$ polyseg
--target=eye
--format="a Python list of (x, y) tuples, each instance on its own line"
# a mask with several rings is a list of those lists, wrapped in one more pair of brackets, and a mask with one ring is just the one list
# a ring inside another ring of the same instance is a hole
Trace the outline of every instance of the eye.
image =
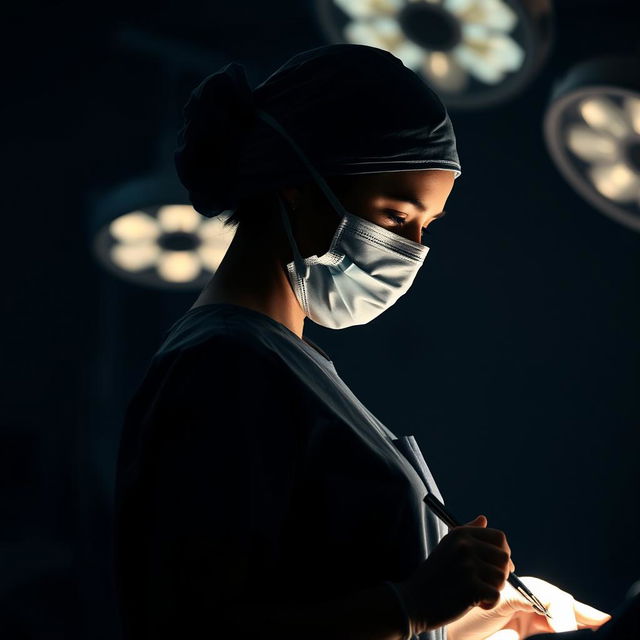
[[(391, 219), (395, 222), (401, 226), (406, 222), (404, 217), (400, 216), (393, 210), (385, 210), (387, 217)], [(422, 236), (432, 233), (426, 227), (422, 229)]]
[(388, 218), (392, 220), (397, 224), (401, 226), (405, 223), (405, 217), (397, 214), (399, 213), (393, 210), (387, 210), (389, 209), (385, 210), (384, 211)]

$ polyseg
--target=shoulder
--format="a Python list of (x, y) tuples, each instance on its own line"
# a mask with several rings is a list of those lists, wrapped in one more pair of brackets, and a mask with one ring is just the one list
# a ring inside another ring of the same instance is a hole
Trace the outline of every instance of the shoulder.
[(154, 385), (159, 393), (176, 401), (220, 408), (226, 404), (232, 404), (237, 407), (247, 403), (262, 406), (264, 411), (268, 408), (293, 410), (296, 404), (300, 410), (304, 408), (305, 389), (301, 382), (277, 351), (272, 349), (257, 337), (241, 332), (217, 332), (199, 342), (164, 353), (153, 365), (163, 383)]
[(255, 377), (260, 374), (268, 373), (286, 375), (290, 371), (283, 361), (280, 355), (254, 335), (247, 332), (230, 331), (213, 334), (200, 342), (179, 349), (173, 356), (184, 365), (204, 367), (213, 377), (226, 373), (241, 372), (248, 376)]
[(221, 306), (201, 312), (189, 312), (176, 321), (165, 336), (165, 340), (153, 357), (154, 363), (170, 363), (176, 361), (189, 361), (194, 363), (214, 358), (217, 366), (237, 366), (242, 363), (252, 363), (266, 367), (282, 368), (284, 363), (279, 351), (275, 346), (278, 341), (274, 339), (274, 328), (265, 322), (262, 315), (258, 322), (257, 313), (245, 310), (241, 313), (235, 308)]
[(188, 397), (199, 402), (247, 398), (273, 407), (275, 401), (288, 406), (297, 403), (310, 407), (314, 404), (313, 395), (300, 368), (292, 365), (285, 339), (273, 324), (255, 314), (221, 306), (187, 314), (172, 327), (162, 345), (153, 357), (150, 390), (184, 400)]
[(243, 441), (247, 446), (269, 448), (290, 438), (296, 441), (305, 437), (306, 430), (313, 424), (313, 407), (292, 372), (278, 359), (277, 355), (255, 341), (231, 334), (216, 334), (199, 343), (167, 352), (153, 366), (153, 373), (141, 386), (130, 416), (133, 421), (149, 421), (149, 437), (170, 447), (177, 446), (181, 441), (186, 447), (198, 442), (203, 445), (213, 439), (217, 446)]

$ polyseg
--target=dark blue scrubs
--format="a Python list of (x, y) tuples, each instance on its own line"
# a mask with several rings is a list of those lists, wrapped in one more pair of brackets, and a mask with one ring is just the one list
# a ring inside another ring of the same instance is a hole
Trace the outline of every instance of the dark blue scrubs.
[[(420, 475), (392, 442), (396, 437), (354, 396), (323, 351), (265, 314), (234, 304), (209, 304), (189, 310), (167, 332), (127, 410), (118, 458), (114, 539), (115, 577), (125, 640), (268, 637), (268, 615), (274, 608), (336, 599), (387, 580), (404, 580), (427, 556), (447, 530), (422, 503), (427, 484), (441, 498), (431, 476)], [(446, 640), (446, 627), (414, 636), (424, 640)]]

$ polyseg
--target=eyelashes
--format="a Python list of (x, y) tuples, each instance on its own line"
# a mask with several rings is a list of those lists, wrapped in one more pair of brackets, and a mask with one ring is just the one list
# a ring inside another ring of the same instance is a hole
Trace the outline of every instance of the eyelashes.
[[(384, 210), (387, 217), (395, 222), (401, 226), (405, 223), (405, 218), (396, 214), (393, 210)], [(427, 228), (423, 228), (421, 233), (422, 237), (431, 233), (431, 231)]]

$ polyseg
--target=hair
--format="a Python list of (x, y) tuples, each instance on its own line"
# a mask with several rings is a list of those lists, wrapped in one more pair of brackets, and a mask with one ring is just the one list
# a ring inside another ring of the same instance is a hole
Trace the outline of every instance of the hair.
[[(243, 225), (243, 229), (251, 227), (256, 230), (264, 228), (264, 224), (278, 212), (277, 192), (273, 190), (268, 192), (241, 199), (237, 207), (224, 223), (224, 226), (234, 226)], [(328, 186), (339, 199), (348, 193), (357, 179), (357, 175), (335, 175), (333, 176), (323, 176)], [(326, 197), (315, 181), (309, 181), (296, 186), (310, 189), (321, 198)]]

